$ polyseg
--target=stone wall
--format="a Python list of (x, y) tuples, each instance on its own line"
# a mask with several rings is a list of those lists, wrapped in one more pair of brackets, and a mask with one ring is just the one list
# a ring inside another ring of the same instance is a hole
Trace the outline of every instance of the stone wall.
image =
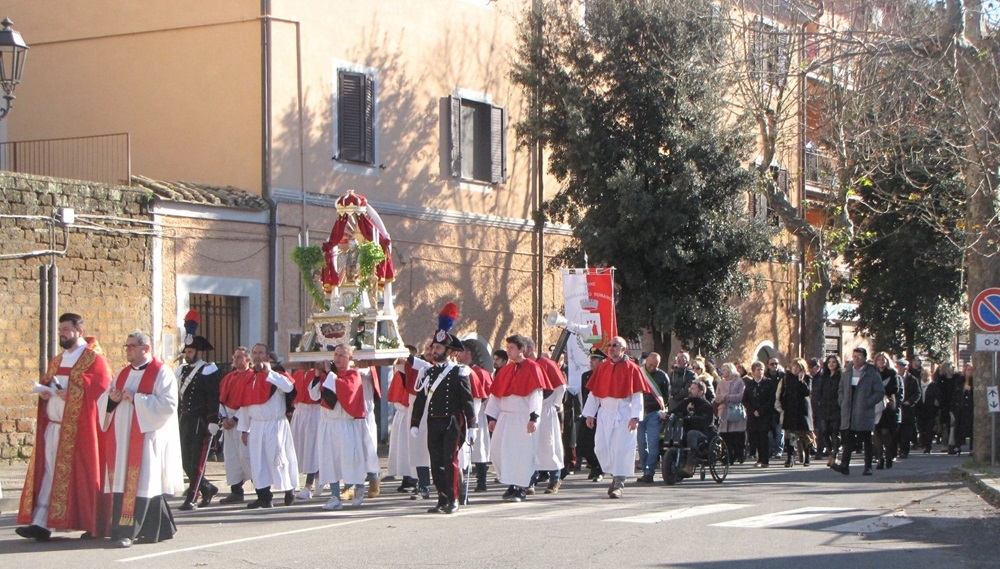
[[(39, 265), (55, 262), (59, 278), (58, 313), (75, 312), (84, 316), (86, 335), (97, 337), (114, 369), (125, 365), (122, 346), (129, 331), (151, 329), (151, 220), (146, 204), (150, 195), (134, 188), (0, 172), (0, 463), (30, 458), (35, 426), (35, 399), (29, 395), (30, 385), (39, 377)], [(75, 209), (76, 222), (67, 228), (45, 221), (63, 207)], [(65, 255), (18, 258), (22, 254), (50, 249), (65, 250)]]

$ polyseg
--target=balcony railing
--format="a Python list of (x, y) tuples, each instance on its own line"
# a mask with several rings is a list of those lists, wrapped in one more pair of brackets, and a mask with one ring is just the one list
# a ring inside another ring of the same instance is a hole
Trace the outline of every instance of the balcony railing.
[(805, 170), (804, 172), (806, 184), (811, 184), (825, 190), (837, 187), (837, 174), (834, 160), (831, 156), (813, 149), (805, 149)]
[(107, 135), (0, 143), (0, 170), (45, 176), (120, 185), (131, 185), (130, 137), (127, 132)]

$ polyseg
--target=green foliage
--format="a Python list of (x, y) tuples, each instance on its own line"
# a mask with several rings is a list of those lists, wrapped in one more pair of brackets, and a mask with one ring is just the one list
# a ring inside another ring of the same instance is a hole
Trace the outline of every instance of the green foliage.
[(325, 259), (321, 247), (314, 245), (296, 247), (291, 253), (291, 258), (299, 269), (306, 289), (313, 301), (316, 308), (321, 311), (326, 309), (326, 296), (319, 287), (317, 276), (325, 264)]
[(584, 250), (594, 266), (615, 266), (621, 291), (617, 308), (619, 330), (630, 336), (643, 329), (676, 336), (712, 352), (727, 351), (739, 330), (740, 318), (731, 301), (747, 294), (752, 286), (740, 263), (769, 257), (773, 229), (745, 214), (749, 197), (755, 189), (754, 175), (742, 165), (751, 153), (747, 124), (727, 122), (725, 94), (728, 79), (717, 55), (722, 53), (728, 28), (709, 0), (587, 1), (585, 26), (580, 23), (577, 0), (539, 2), (522, 26), (513, 80), (537, 99), (537, 112), (529, 112), (516, 129), (523, 143), (540, 140), (547, 146), (550, 171), (561, 181), (561, 189), (546, 205), (546, 215), (574, 226), (575, 243), (558, 255), (563, 263), (581, 265)]
[[(855, 276), (845, 289), (859, 304), (851, 316), (857, 316), (860, 331), (873, 336), (874, 348), (899, 354), (919, 351), (937, 361), (948, 356), (955, 333), (963, 323), (963, 249), (967, 236), (964, 230), (964, 180), (956, 153), (943, 151), (962, 127), (955, 112), (940, 104), (953, 90), (945, 79), (947, 68), (938, 69), (941, 75), (933, 96), (911, 79), (912, 73), (898, 67), (901, 61), (881, 61), (872, 74), (871, 81), (889, 85), (885, 92), (892, 94), (872, 101), (859, 118), (859, 136), (848, 159), (854, 169), (869, 172), (858, 192), (865, 207), (858, 208), (856, 238), (845, 255)], [(888, 115), (898, 120), (884, 121)], [(934, 80), (930, 74), (921, 79)]]

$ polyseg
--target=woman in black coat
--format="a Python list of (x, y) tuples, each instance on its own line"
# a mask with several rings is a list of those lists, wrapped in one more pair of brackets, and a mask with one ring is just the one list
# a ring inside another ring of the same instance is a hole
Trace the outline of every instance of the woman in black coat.
[(810, 394), (811, 378), (806, 372), (806, 363), (801, 357), (793, 361), (778, 388), (776, 409), (781, 412), (781, 421), (785, 434), (785, 448), (786, 458), (785, 467), (793, 466), (796, 449), (803, 453), (803, 466), (809, 466), (811, 450), (814, 444), (814, 439), (811, 413)]
[(881, 377), (885, 393), (882, 412), (876, 423), (874, 437), (875, 454), (878, 460), (876, 469), (892, 468), (897, 453), (900, 415), (899, 414), (899, 401), (900, 385), (897, 371), (895, 370), (890, 357), (886, 352), (880, 352), (875, 357), (874, 363)]
[(747, 436), (751, 453), (756, 451), (757, 461), (754, 467), (768, 467), (770, 455), (770, 445), (768, 437), (773, 423), (776, 384), (764, 376), (764, 366), (762, 362), (756, 360), (751, 367), (751, 374), (752, 380), (748, 382), (743, 395), (743, 402), (747, 415)]
[(831, 462), (835, 461), (839, 443), (840, 421), (839, 387), (842, 370), (840, 359), (835, 355), (829, 355), (826, 359), (821, 373), (813, 378), (811, 396), (812, 402), (814, 431), (817, 438), (818, 457), (829, 455)]
[(951, 406), (952, 421), (954, 433), (954, 441), (948, 453), (960, 454), (962, 445), (967, 437), (969, 440), (969, 447), (971, 453), (973, 430), (973, 416), (974, 412), (973, 401), (973, 381), (974, 369), (971, 364), (967, 364), (964, 369), (964, 374), (956, 377), (952, 387)]

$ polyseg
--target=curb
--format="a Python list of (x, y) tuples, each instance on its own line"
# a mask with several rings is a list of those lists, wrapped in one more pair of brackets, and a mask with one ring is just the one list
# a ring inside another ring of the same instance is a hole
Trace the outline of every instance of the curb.
[(951, 471), (969, 483), (976, 492), (982, 496), (984, 500), (995, 507), (1000, 508), (1000, 479), (959, 466), (955, 466)]

